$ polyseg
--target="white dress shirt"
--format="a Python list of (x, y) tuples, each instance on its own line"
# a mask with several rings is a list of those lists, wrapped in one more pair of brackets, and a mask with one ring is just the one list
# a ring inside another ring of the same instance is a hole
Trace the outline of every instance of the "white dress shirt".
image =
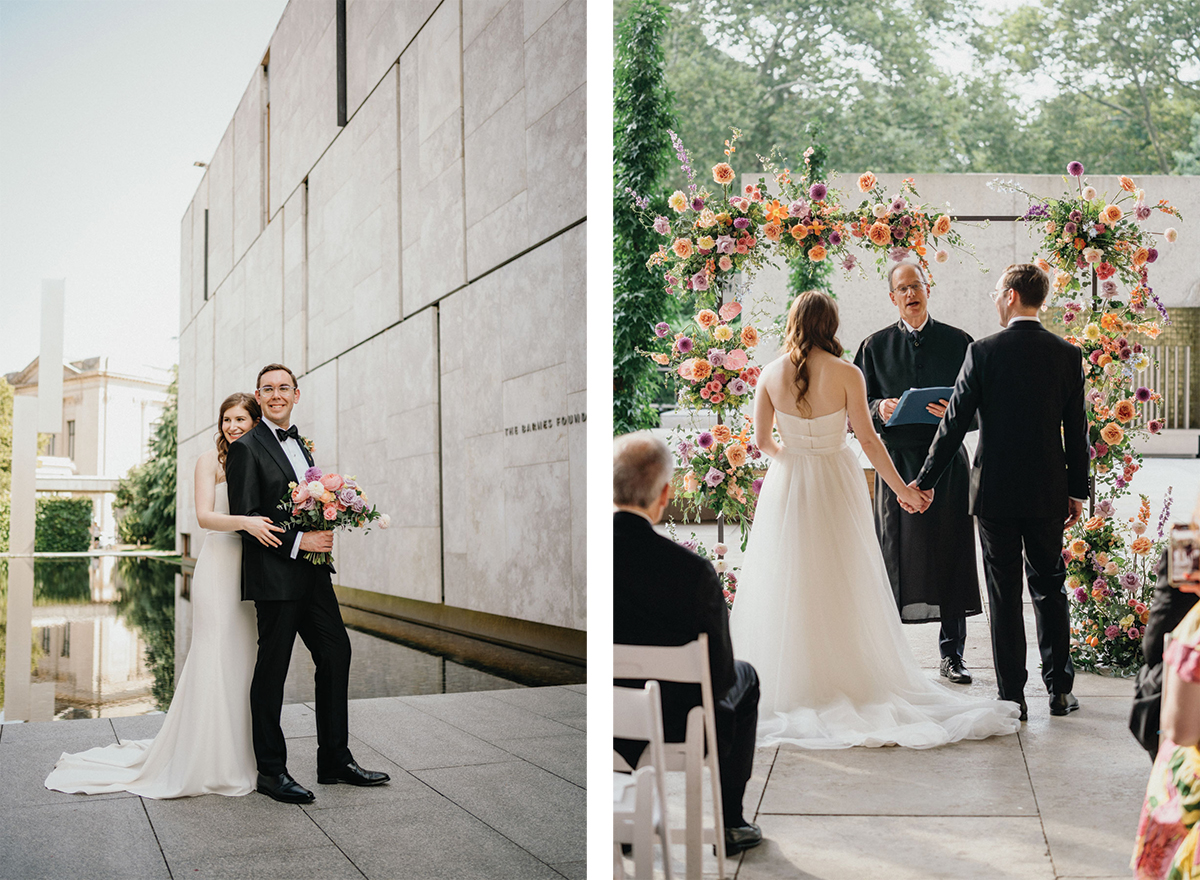
[[(280, 444), (293, 469), (298, 484), (304, 484), (304, 475), (309, 466), (297, 440), (291, 437), (287, 437), (283, 440), (279, 440), (279, 436), (276, 432), (276, 426), (268, 420), (268, 424), (271, 425), (271, 432)], [(293, 559), (297, 558), (303, 533), (299, 533), (296, 537), (290, 555)]]

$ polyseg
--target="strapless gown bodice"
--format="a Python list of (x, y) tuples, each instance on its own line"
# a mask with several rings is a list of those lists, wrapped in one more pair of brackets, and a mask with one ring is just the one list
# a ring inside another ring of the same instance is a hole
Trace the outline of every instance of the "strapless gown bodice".
[(803, 418), (797, 415), (776, 411), (776, 426), (785, 446), (783, 454), (822, 454), (835, 452), (846, 445), (846, 410), (844, 407), (835, 412), (814, 418)]

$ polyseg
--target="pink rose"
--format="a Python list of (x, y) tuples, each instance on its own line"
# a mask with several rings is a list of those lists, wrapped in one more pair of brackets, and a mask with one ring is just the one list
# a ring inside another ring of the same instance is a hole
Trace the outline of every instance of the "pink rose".
[(331, 473), (323, 475), (320, 479), (321, 484), (328, 490), (335, 491), (342, 488), (344, 482), (342, 477), (337, 474)]
[(300, 484), (295, 487), (291, 494), (291, 500), (297, 504), (301, 503), (309, 498), (308, 488), (306, 484)]
[(325, 520), (330, 521), (336, 519), (338, 512), (336, 506), (333, 504), (326, 504), (323, 509), (323, 516)]

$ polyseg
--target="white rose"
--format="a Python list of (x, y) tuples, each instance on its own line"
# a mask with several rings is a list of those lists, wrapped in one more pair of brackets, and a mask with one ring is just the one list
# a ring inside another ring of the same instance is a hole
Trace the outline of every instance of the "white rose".
[(887, 215), (888, 211), (886, 206), (878, 202), (871, 210), (876, 218), (881, 219)]
[(717, 543), (713, 548), (714, 553), (718, 556), (724, 556), (728, 551), (728, 546), (722, 543)]
[(727, 565), (726, 561), (723, 559), (719, 559), (715, 561), (714, 566), (717, 572), (721, 573), (726, 571)]
[(1102, 259), (1103, 253), (1102, 249), (1089, 247), (1082, 250), (1082, 256), (1086, 263), (1097, 263)]
[(1108, 575), (1114, 575), (1117, 573), (1118, 569), (1117, 563), (1111, 561), (1105, 565), (1104, 569), (1104, 573)]
[(385, 529), (389, 528), (391, 524), (391, 520), (390, 515), (386, 514), (382, 514), (378, 519), (378, 524), (381, 529)]
[(318, 498), (324, 494), (325, 490), (323, 484), (319, 481), (313, 481), (307, 484), (307, 488), (309, 495)]

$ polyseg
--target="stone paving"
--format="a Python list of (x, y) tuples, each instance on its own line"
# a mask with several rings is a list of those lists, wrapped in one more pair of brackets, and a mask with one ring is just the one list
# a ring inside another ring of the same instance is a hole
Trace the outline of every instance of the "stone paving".
[(363, 766), (389, 772), (391, 783), (371, 788), (315, 785), (315, 717), (310, 703), (285, 706), (283, 719), (292, 774), (317, 794), (315, 803), (304, 806), (281, 805), (256, 792), (238, 799), (213, 795), (159, 801), (126, 794), (84, 796), (47, 791), (42, 783), (59, 754), (123, 740), (153, 737), (164, 715), (0, 725), (0, 880), (191, 878), (278, 878), (448, 880), (556, 880), (586, 877), (586, 685), (355, 700), (350, 703), (351, 750)]

